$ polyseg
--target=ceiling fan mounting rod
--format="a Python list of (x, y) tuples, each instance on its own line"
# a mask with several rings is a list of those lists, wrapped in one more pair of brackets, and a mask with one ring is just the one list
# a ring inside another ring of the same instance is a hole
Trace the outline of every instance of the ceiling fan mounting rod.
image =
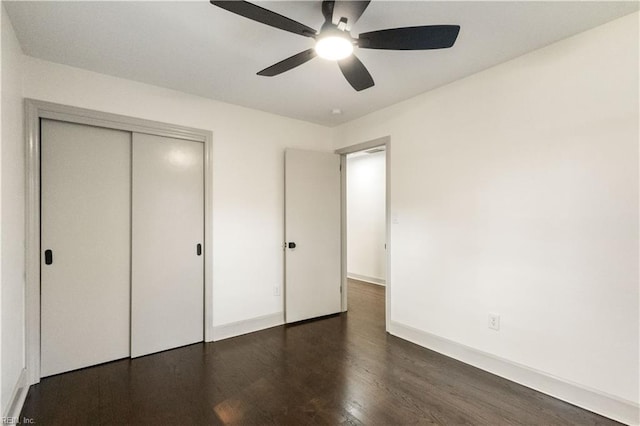
[(325, 22), (331, 22), (332, 20), (335, 3), (334, 1), (324, 0), (321, 7), (322, 9), (322, 13), (325, 19)]

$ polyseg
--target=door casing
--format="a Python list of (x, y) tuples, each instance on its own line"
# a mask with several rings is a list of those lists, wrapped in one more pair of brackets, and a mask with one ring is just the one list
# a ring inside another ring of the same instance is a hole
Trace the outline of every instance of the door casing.
[(25, 349), (27, 385), (37, 384), (40, 380), (40, 265), (41, 259), (40, 230), (40, 119), (42, 118), (113, 129), (195, 141), (204, 143), (204, 217), (205, 221), (204, 238), (204, 341), (208, 342), (213, 340), (212, 259), (210, 255), (213, 241), (212, 222), (212, 143), (213, 135), (211, 131), (158, 122), (31, 99), (25, 99), (26, 172), (26, 251), (26, 345)]
[(353, 153), (378, 147), (385, 146), (385, 192), (386, 256), (385, 299), (385, 330), (389, 333), (391, 314), (391, 232), (390, 234), (391, 216), (390, 203), (391, 197), (391, 175), (390, 171), (391, 157), (391, 140), (390, 135), (353, 145), (336, 150), (335, 153), (341, 155), (341, 257), (342, 301), (342, 311), (346, 312), (348, 307), (347, 252), (347, 187), (346, 183), (347, 171), (347, 155)]

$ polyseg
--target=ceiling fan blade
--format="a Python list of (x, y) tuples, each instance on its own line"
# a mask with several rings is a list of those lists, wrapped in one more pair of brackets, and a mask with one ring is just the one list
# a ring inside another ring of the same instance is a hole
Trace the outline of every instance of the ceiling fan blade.
[(303, 64), (312, 59), (316, 56), (315, 48), (311, 48), (290, 57), (258, 72), (257, 74), (263, 76), (274, 76), (283, 73)]
[(362, 63), (354, 54), (345, 59), (339, 60), (338, 64), (344, 76), (351, 85), (356, 91), (361, 91), (370, 87), (374, 86), (374, 82), (370, 74), (366, 68)]
[(334, 3), (332, 20), (334, 24), (338, 24), (339, 20), (343, 17), (347, 19), (347, 28), (350, 29), (353, 24), (359, 19), (370, 3), (370, 0), (360, 1), (339, 0)]
[(430, 26), (407, 27), (382, 30), (365, 33), (359, 35), (358, 45), (360, 48), (379, 49), (406, 50), (418, 50), (447, 48), (452, 47), (455, 42), (461, 26), (455, 25), (434, 25)]
[(211, 0), (210, 3), (231, 12), (255, 21), (286, 31), (303, 36), (315, 38), (317, 31), (312, 28), (286, 17), (261, 7), (245, 1), (231, 0), (223, 1)]

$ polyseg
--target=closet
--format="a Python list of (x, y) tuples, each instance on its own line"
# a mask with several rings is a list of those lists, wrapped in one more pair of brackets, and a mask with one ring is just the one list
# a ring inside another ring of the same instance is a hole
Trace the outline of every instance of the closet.
[(204, 318), (204, 166), (203, 143), (194, 141), (104, 128), (47, 119), (40, 119), (41, 137), (41, 377), (47, 376), (122, 358), (139, 356), (202, 341)]

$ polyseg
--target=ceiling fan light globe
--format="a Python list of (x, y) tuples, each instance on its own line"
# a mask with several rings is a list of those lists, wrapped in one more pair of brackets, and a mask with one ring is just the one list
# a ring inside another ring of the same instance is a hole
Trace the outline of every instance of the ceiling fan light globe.
[(349, 57), (353, 52), (353, 43), (345, 37), (335, 36), (327, 36), (322, 38), (321, 38), (316, 42), (315, 49), (317, 54), (322, 58), (330, 60), (339, 60)]

